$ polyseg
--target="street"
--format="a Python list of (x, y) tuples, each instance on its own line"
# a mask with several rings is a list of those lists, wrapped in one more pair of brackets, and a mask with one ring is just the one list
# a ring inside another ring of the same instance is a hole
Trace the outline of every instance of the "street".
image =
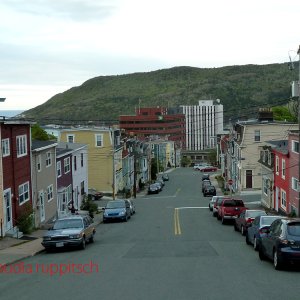
[[(0, 275), (0, 299), (10, 300), (21, 299), (88, 299), (164, 299), (196, 300), (203, 299), (273, 299), (299, 299), (300, 289), (300, 269), (292, 269), (275, 272), (272, 263), (259, 260), (258, 253), (245, 243), (245, 237), (234, 231), (232, 224), (223, 225), (213, 217), (208, 208), (209, 197), (203, 198), (201, 191), (201, 173), (189, 168), (178, 168), (169, 174), (170, 178), (161, 194), (139, 197), (135, 200), (136, 212), (128, 222), (101, 224), (97, 227), (95, 242), (87, 245), (86, 249), (41, 254), (23, 261), (28, 273), (16, 274), (17, 270), (8, 270)], [(243, 200), (252, 202), (260, 196), (244, 196)], [(256, 207), (250, 203), (248, 208)]]

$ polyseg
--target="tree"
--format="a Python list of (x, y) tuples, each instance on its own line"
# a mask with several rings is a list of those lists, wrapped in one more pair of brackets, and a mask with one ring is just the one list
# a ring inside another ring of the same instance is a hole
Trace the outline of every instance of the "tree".
[(188, 157), (184, 156), (181, 160), (181, 165), (184, 167), (190, 166), (190, 165), (192, 161), (190, 157)]
[(290, 105), (290, 110), (288, 106), (276, 106), (272, 108), (273, 114), (273, 118), (278, 121), (283, 121), (296, 122), (297, 120), (297, 113), (295, 116), (294, 108), (296, 108), (292, 105)]
[(57, 139), (55, 137), (55, 136), (49, 134), (37, 124), (35, 124), (31, 126), (31, 131), (32, 139), (35, 140), (40, 140), (44, 141)]

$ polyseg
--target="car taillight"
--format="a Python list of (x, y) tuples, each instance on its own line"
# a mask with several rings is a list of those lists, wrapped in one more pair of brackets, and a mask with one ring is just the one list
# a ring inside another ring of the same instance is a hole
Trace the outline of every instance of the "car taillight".
[(246, 218), (246, 223), (252, 223), (254, 219), (252, 218)]
[(295, 241), (294, 240), (280, 239), (279, 238), (280, 243), (284, 244), (285, 245), (294, 245), (295, 243)]

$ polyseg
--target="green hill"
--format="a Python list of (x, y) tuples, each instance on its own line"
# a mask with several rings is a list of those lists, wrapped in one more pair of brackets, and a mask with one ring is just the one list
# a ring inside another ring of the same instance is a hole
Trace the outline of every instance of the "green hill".
[(31, 118), (42, 123), (56, 122), (72, 120), (77, 121), (100, 120), (98, 121), (118, 120), (119, 115), (134, 114), (140, 102), (140, 107), (166, 106), (170, 107), (189, 104), (194, 105), (198, 104), (198, 100), (211, 99), (220, 99), (224, 107), (225, 117), (229, 118), (256, 112), (259, 106), (278, 105), (287, 103), (291, 93), (290, 82), (297, 79), (298, 72), (289, 70), (287, 64), (270, 64), (268, 65), (253, 65), (231, 66), (216, 68), (177, 67), (144, 73), (136, 73), (123, 75), (95, 77), (85, 82), (80, 86), (72, 88), (51, 98), (47, 102), (24, 113), (26, 118)]

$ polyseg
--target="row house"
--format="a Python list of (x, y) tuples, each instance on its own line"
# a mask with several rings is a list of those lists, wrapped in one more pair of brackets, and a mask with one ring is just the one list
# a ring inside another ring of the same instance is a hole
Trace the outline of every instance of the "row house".
[(32, 170), (32, 196), (33, 202), (34, 222), (34, 226), (37, 228), (41, 227), (48, 222), (54, 219), (57, 215), (57, 189), (56, 166), (56, 151), (57, 143), (52, 141), (43, 141), (33, 140), (31, 148), (32, 158), (31, 168)]
[[(69, 208), (70, 206), (74, 209), (80, 209), (80, 207), (85, 195), (88, 193), (88, 150), (86, 144), (75, 143), (59, 142), (57, 147), (60, 154), (65, 153), (66, 157), (57, 161), (57, 177), (60, 178), (64, 172), (68, 174), (69, 169), (71, 170), (72, 178), (72, 193), (71, 202), (67, 201)], [(71, 153), (70, 162), (68, 158), (69, 154), (66, 153)], [(70, 189), (67, 187), (67, 191)], [(65, 193), (68, 195), (68, 192)]]
[(0, 203), (1, 236), (10, 235), (15, 236), (17, 233), (17, 219), (21, 216), (25, 206), (27, 206), (32, 209), (31, 171), (31, 153), (30, 149), (31, 139), (30, 122), (13, 121), (2, 119), (0, 123), (1, 153), (0, 193), (1, 199)]
[(234, 191), (257, 190), (262, 190), (262, 185), (260, 167), (258, 163), (261, 147), (267, 141), (273, 140), (274, 141), (284, 139), (287, 135), (288, 131), (298, 128), (298, 124), (294, 123), (273, 121), (273, 116), (271, 111), (267, 111), (261, 110), (259, 116), (259, 118), (254, 120), (240, 121), (236, 122), (230, 135), (229, 134), (227, 156), (226, 160), (227, 164), (227, 173), (228, 179), (233, 179), (233, 185), (232, 187)]
[(295, 213), (299, 216), (299, 188), (298, 184), (299, 178), (299, 131), (296, 130), (288, 132), (288, 139), (279, 141), (269, 141), (261, 148), (261, 157), (259, 161), (262, 169), (262, 195), (261, 199), (262, 205), (278, 212), (284, 215)]
[(124, 187), (123, 183), (122, 162), (122, 146), (120, 142), (120, 130), (116, 128), (105, 128), (96, 127), (92, 128), (84, 128), (64, 129), (60, 131), (59, 140), (61, 142), (76, 143), (83, 143), (87, 145), (88, 179), (88, 188), (92, 188), (106, 193), (115, 194), (118, 190), (122, 190)]

